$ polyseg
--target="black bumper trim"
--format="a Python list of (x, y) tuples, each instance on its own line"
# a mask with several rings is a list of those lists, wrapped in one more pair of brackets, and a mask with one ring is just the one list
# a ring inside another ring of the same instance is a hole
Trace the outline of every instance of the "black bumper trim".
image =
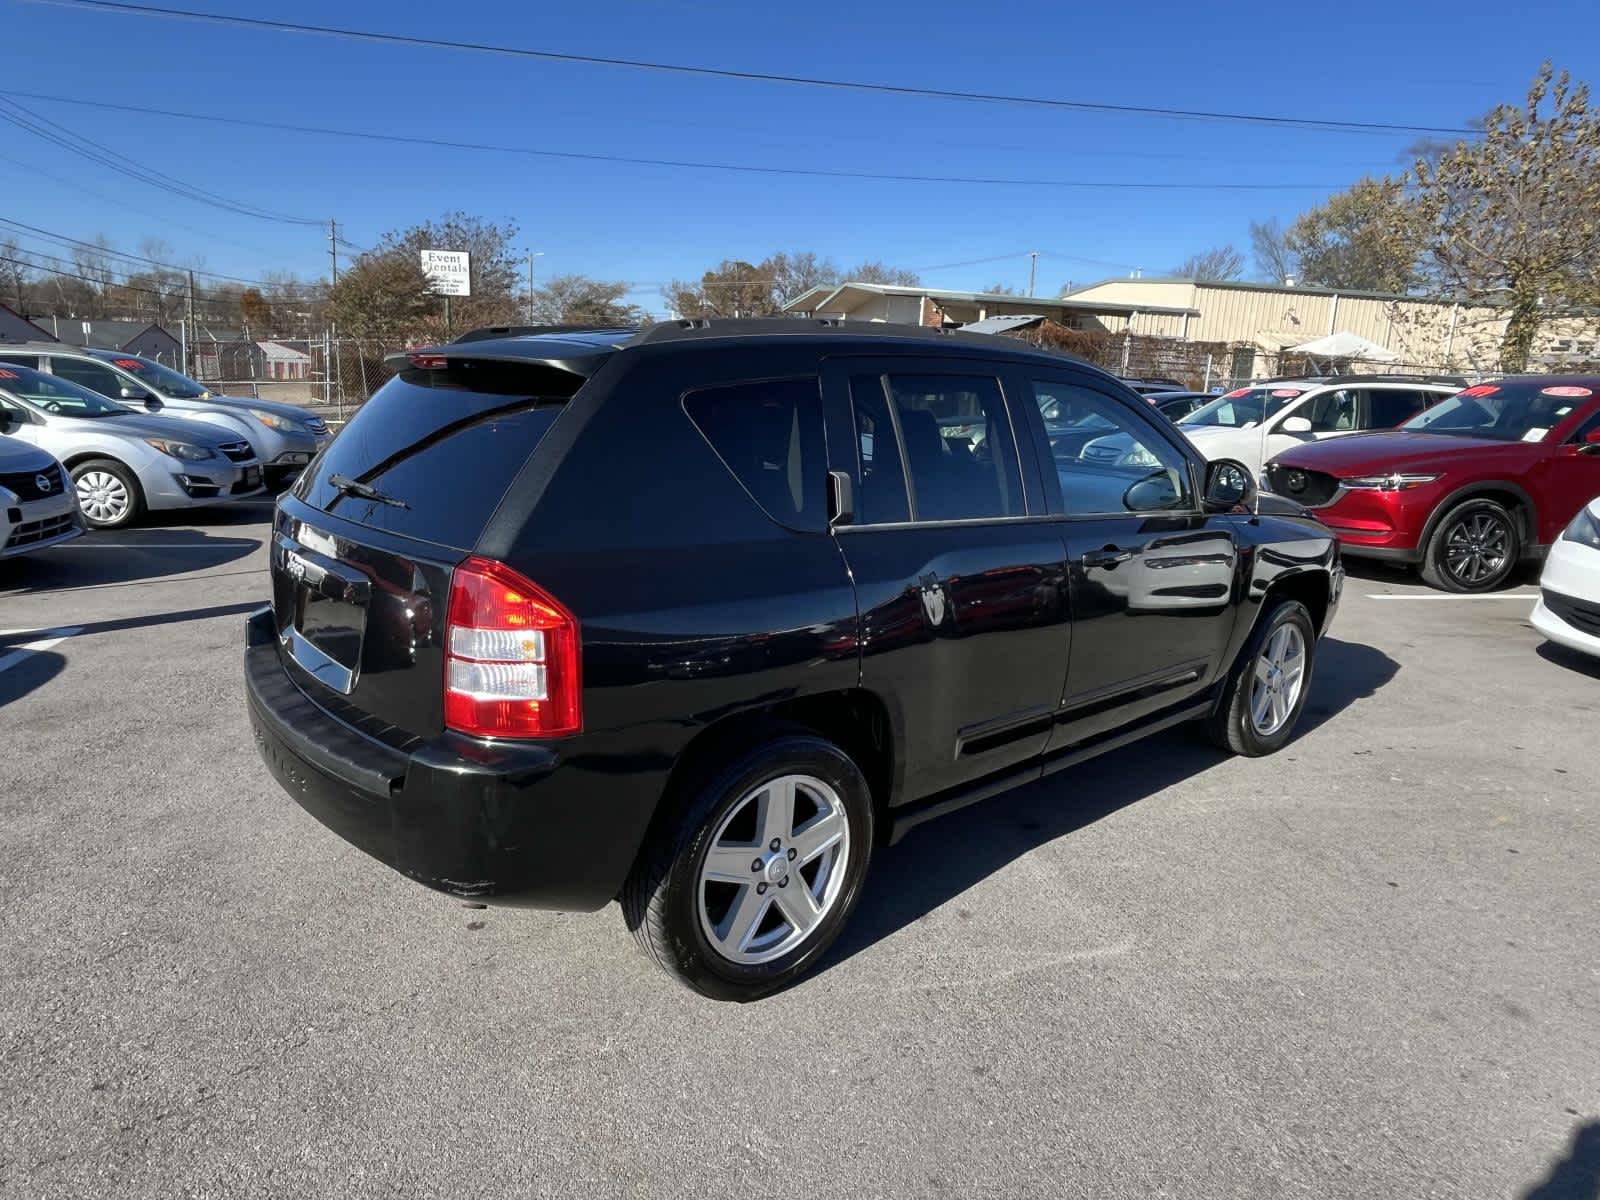
[(247, 705), (255, 741), (266, 767), (294, 801), (340, 837), (415, 881), (450, 894), (517, 906), (587, 912), (604, 906), (619, 892), (649, 821), (656, 797), (607, 793), (612, 776), (564, 759), (551, 746), (480, 743), (447, 732), (406, 753), (375, 741), (329, 714), (297, 687), (280, 661), (270, 609), (261, 609), (248, 619), (245, 658)]

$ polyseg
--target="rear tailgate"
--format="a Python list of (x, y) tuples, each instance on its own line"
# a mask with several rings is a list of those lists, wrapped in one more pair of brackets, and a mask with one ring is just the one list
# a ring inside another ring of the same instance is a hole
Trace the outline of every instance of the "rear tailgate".
[(377, 392), (280, 502), (271, 549), (273, 606), (281, 656), (298, 684), (328, 711), (379, 740), (403, 749), (442, 731), (445, 626), (452, 568), (468, 555), (511, 483), (584, 379), (546, 364), (454, 360), (432, 369), (408, 369)]

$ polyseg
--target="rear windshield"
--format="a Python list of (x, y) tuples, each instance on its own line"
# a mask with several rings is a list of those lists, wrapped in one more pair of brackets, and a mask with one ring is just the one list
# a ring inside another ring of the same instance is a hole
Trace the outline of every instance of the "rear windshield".
[[(313, 506), (361, 524), (460, 549), (471, 549), (511, 483), (583, 379), (547, 367), (456, 362), (446, 371), (409, 370), (383, 386), (338, 435), (296, 485), (295, 495)], [(334, 476), (374, 490), (382, 497), (360, 496), (333, 483)]]

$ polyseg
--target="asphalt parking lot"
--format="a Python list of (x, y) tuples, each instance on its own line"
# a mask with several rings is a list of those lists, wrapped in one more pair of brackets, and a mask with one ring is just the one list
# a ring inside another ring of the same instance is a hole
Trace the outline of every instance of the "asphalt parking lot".
[(419, 888), (347, 846), (290, 803), (257, 763), (243, 711), (239, 671), (243, 614), (264, 599), (267, 508), (261, 505), (81, 540), (0, 571), (0, 1193), (18, 1196), (663, 1196), (755, 1193), (824, 1196), (1593, 1196), (1600, 1181), (1600, 835), (1594, 765), (1600, 666), (1544, 647), (1527, 623), (1533, 580), (1492, 599), (1444, 599), (1403, 576), (1360, 568), (1320, 659), (1303, 734), (1276, 759), (1228, 759), (1179, 730), (926, 827), (879, 856), (861, 909), (823, 969), (788, 992), (750, 1006), (714, 1005), (677, 988), (638, 955), (616, 909), (576, 916), (472, 908)]

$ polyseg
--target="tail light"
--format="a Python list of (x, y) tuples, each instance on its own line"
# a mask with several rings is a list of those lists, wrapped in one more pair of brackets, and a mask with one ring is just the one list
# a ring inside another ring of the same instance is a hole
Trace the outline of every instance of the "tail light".
[(460, 732), (480, 737), (539, 738), (574, 734), (581, 729), (579, 632), (576, 620), (557, 600), (504, 564), (471, 556), (453, 572), (448, 608), (445, 683), (445, 725)]

